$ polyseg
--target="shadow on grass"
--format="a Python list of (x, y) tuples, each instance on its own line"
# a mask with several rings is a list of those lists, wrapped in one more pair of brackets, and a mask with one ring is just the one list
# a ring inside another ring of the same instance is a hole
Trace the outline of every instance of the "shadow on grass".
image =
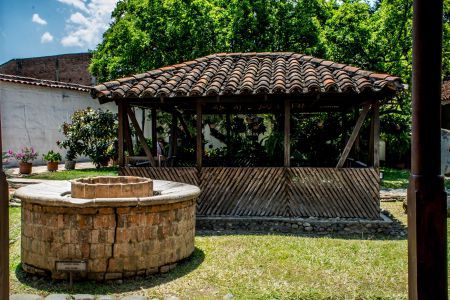
[(222, 230), (208, 230), (196, 229), (196, 236), (212, 236), (235, 235), (253, 235), (257, 236), (268, 235), (293, 236), (312, 238), (328, 238), (335, 239), (358, 240), (407, 240), (407, 227), (398, 219), (393, 215), (385, 211), (384, 213), (392, 222), (389, 227), (383, 230), (384, 232), (371, 233), (366, 230), (362, 230), (359, 232), (346, 233), (334, 231), (328, 232), (325, 231), (321, 232), (309, 232), (297, 231), (294, 229), (286, 229), (282, 228), (275, 230), (246, 230), (242, 229)]
[(105, 294), (103, 295), (138, 291), (142, 289), (146, 289), (170, 282), (184, 276), (198, 268), (205, 259), (205, 255), (203, 251), (196, 247), (191, 256), (179, 262), (175, 268), (167, 273), (124, 279), (120, 284), (117, 280), (104, 282), (98, 282), (85, 280), (81, 281), (75, 281), (72, 289), (70, 289), (68, 281), (54, 280), (47, 277), (38, 278), (32, 275), (25, 273), (22, 268), (20, 263), (15, 270), (16, 278), (23, 284), (34, 289), (51, 293), (88, 294), (98, 295)]

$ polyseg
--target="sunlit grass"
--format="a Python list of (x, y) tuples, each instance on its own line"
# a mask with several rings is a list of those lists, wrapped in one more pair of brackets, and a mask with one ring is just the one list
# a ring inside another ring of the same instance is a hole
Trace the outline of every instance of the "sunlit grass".
[(37, 179), (60, 180), (68, 180), (85, 177), (102, 176), (118, 176), (118, 167), (105, 167), (103, 168), (76, 169), (74, 170), (63, 170), (55, 172), (47, 172), (33, 175), (26, 177), (32, 179)]
[[(24, 274), (20, 267), (20, 208), (10, 208), (11, 228), (10, 262), (11, 274), (11, 289), (13, 293), (33, 293), (43, 295), (51, 293), (71, 293), (110, 294), (121, 295), (138, 294), (161, 299), (168, 295), (176, 295), (184, 299), (222, 299), (224, 295), (231, 294), (237, 299), (407, 299), (407, 241), (400, 239), (371, 239), (359, 237), (352, 239), (345, 239), (337, 237), (312, 237), (273, 234), (257, 235), (244, 234), (240, 235), (197, 235), (195, 243), (197, 248), (192, 257), (167, 274), (125, 281), (120, 284), (113, 282), (106, 283), (82, 282), (76, 283), (74, 290), (69, 291), (67, 283), (41, 279), (35, 280)], [(104, 168), (44, 173), (32, 178), (57, 179), (69, 179), (81, 177), (104, 175), (117, 175), (117, 168)], [(389, 169), (384, 169), (383, 187), (402, 188), (407, 186), (409, 172)], [(406, 218), (400, 202), (381, 203), (396, 219), (405, 224)], [(448, 226), (448, 235), (450, 238), (450, 226)]]
[[(408, 170), (393, 169), (387, 168), (382, 168), (381, 171), (383, 175), (383, 177), (381, 181), (381, 188), (406, 189), (408, 186), (410, 174), (410, 171)], [(445, 180), (445, 187), (450, 190), (450, 179), (446, 177)]]
[[(195, 238), (197, 249), (192, 257), (167, 274), (133, 280), (125, 280), (122, 284), (83, 282), (77, 283), (70, 293), (113, 294), (119, 295), (138, 294), (162, 298), (166, 295), (177, 295), (185, 299), (202, 299), (221, 298), (230, 292), (237, 299), (407, 299), (407, 240), (374, 239), (345, 239), (337, 237), (311, 237), (273, 234), (269, 235), (199, 235)], [(69, 293), (67, 283), (40, 279), (34, 281), (20, 270), (20, 239), (9, 246), (11, 250), (11, 288), (13, 293), (33, 293), (44, 295), (51, 293)], [(11, 240), (19, 238), (20, 209), (11, 207)], [(382, 203), (399, 221), (406, 222), (400, 202)]]

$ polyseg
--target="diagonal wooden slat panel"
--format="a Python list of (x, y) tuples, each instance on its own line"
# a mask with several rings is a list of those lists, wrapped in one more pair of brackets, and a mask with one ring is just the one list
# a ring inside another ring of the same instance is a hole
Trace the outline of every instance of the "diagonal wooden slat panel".
[(284, 194), (284, 180), (282, 174), (283, 168), (219, 168), (202, 168), (201, 175), (201, 186), (202, 194), (200, 198), (198, 213), (204, 215), (227, 216), (286, 216), (290, 215), (289, 211), (284, 204), (287, 198)]
[(202, 191), (198, 200), (197, 213), (203, 216), (253, 216), (306, 217), (310, 216), (319, 217), (364, 218), (374, 219), (379, 217), (380, 210), (379, 201), (379, 176), (376, 170), (371, 168), (360, 169), (312, 168), (277, 168), (219, 167), (203, 168), (200, 172), (195, 168), (190, 167), (174, 168), (149, 168), (125, 167), (118, 170), (121, 175), (129, 175), (142, 176), (156, 179), (183, 182), (200, 186)]
[(345, 168), (341, 169), (331, 168), (288, 168), (289, 197), (295, 197), (288, 202), (292, 205), (301, 207), (311, 215), (320, 217), (369, 218), (373, 219), (379, 217), (380, 210), (379, 205), (379, 186), (378, 173), (373, 169), (351, 169)]

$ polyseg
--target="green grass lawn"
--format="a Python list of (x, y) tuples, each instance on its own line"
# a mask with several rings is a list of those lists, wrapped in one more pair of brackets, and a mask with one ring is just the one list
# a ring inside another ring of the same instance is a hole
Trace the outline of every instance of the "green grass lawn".
[(118, 167), (105, 167), (103, 168), (76, 169), (74, 170), (63, 170), (55, 172), (47, 172), (28, 176), (25, 178), (36, 179), (62, 180), (68, 180), (85, 177), (100, 176), (114, 176), (118, 175)]
[[(195, 240), (196, 250), (192, 257), (167, 274), (132, 280), (125, 280), (122, 284), (85, 282), (77, 283), (72, 291), (68, 290), (67, 283), (41, 279), (35, 280), (24, 274), (20, 268), (20, 208), (10, 208), (12, 242), (10, 246), (11, 254), (11, 293), (33, 293), (44, 295), (51, 293), (69, 293), (114, 294), (119, 295), (138, 294), (161, 298), (168, 295), (176, 295), (184, 299), (220, 299), (229, 292), (237, 299), (407, 299), (407, 240), (373, 239), (346, 239), (335, 237), (311, 237), (273, 234), (269, 235), (198, 235)], [(388, 210), (402, 222), (407, 221), (399, 202), (383, 203), (383, 207)]]
[[(273, 234), (269, 235), (198, 235), (195, 242), (196, 250), (192, 257), (167, 274), (132, 280), (125, 280), (121, 285), (115, 282), (105, 283), (82, 282), (76, 284), (73, 291), (69, 291), (66, 283), (40, 279), (35, 280), (23, 273), (20, 267), (20, 208), (10, 208), (11, 222), (11, 289), (13, 293), (34, 293), (44, 295), (51, 293), (69, 293), (114, 294), (118, 295), (139, 294), (160, 298), (169, 295), (176, 295), (186, 299), (202, 299), (221, 298), (230, 292), (237, 299), (407, 299), (407, 240), (357, 238), (353, 239), (345, 239), (337, 237), (311, 237)], [(82, 177), (105, 175), (117, 175), (117, 168), (104, 168), (54, 172), (35, 175), (28, 178), (65, 180)], [(384, 168), (383, 173), (382, 188), (407, 188), (409, 172)], [(400, 201), (381, 204), (405, 225), (406, 217), (402, 210)], [(450, 188), (450, 182), (446, 180), (446, 185)], [(448, 232), (450, 241), (450, 225)]]
[[(382, 168), (381, 171), (383, 174), (383, 178), (381, 181), (381, 187), (383, 188), (387, 188), (404, 189), (408, 187), (410, 172), (409, 170), (403, 170), (386, 168)], [(445, 187), (450, 190), (450, 179), (446, 177), (445, 180)]]

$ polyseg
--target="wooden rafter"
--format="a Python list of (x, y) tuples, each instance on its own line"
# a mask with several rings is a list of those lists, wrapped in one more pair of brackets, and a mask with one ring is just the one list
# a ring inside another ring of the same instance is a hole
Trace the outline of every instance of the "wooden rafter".
[[(124, 119), (123, 127), (124, 129), (124, 135), (126, 143), (126, 150), (128, 151), (128, 155), (131, 156), (133, 156), (134, 155), (132, 138), (130, 125), (127, 117), (125, 112)], [(124, 105), (125, 111), (128, 111), (128, 109), (131, 109), (129, 105), (125, 104)]]
[(128, 117), (129, 117), (136, 132), (136, 134), (150, 162), (151, 166), (155, 167), (155, 161), (151, 152), (151, 151), (146, 142), (146, 140), (138, 123), (136, 119), (136, 117), (134, 113), (129, 106), (128, 108), (127, 106), (127, 111)]
[(360, 130), (369, 110), (370, 106), (369, 104), (366, 104), (360, 114), (355, 126), (349, 139), (345, 147), (337, 164), (336, 168), (342, 168), (358, 135)]

